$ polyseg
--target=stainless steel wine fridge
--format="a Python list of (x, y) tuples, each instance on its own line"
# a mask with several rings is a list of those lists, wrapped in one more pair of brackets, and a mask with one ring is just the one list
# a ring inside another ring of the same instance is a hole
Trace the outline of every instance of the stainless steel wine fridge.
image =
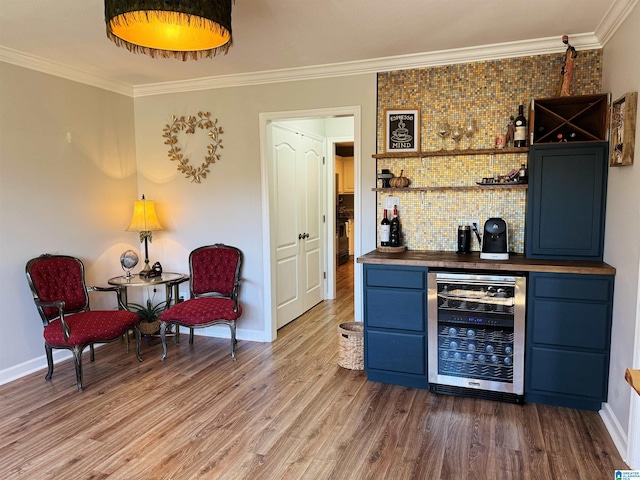
[(491, 399), (516, 403), (522, 403), (524, 399), (524, 350), (526, 277), (513, 275), (472, 274), (445, 272), (430, 272), (429, 276), (428, 297), (428, 378), (431, 391), (447, 394)]

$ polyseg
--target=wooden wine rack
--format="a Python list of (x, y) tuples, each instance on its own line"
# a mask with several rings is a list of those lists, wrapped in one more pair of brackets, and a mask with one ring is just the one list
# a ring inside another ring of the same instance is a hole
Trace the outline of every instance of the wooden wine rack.
[(532, 100), (530, 115), (530, 144), (538, 144), (557, 143), (559, 134), (570, 142), (600, 142), (608, 140), (608, 133), (610, 102), (610, 96), (606, 94), (599, 94), (595, 95), (587, 95), (549, 98)]

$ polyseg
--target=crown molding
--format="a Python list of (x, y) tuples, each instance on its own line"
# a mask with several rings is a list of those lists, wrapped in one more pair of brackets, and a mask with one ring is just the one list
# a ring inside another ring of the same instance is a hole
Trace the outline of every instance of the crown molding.
[[(277, 70), (255, 72), (246, 74), (209, 77), (185, 81), (160, 83), (134, 86), (134, 97), (194, 91), (200, 90), (274, 83), (384, 72), (389, 71), (483, 61), (563, 52), (566, 48), (557, 36), (539, 39), (455, 49), (350, 62)], [(571, 35), (571, 44), (578, 49), (598, 49), (603, 47), (593, 33)]]
[(63, 65), (52, 62), (38, 57), (25, 54), (15, 50), (0, 46), (0, 61), (33, 70), (85, 84), (128, 96), (134, 96), (134, 87), (130, 85), (118, 82)]
[[(181, 81), (149, 84), (133, 86), (114, 81), (0, 46), (0, 60), (9, 63), (93, 86), (131, 97), (137, 97), (168, 94), (222, 88), (318, 79), (343, 76), (377, 73), (390, 71), (484, 61), (563, 52), (565, 47), (557, 36), (545, 38), (423, 53), (323, 65), (210, 77)], [(598, 49), (603, 47), (596, 34), (592, 33), (571, 34), (571, 43), (577, 50)], [(600, 24), (609, 32), (615, 31), (622, 21), (609, 20)], [(639, 0), (627, 0), (622, 12), (626, 15)], [(619, 11), (611, 8), (609, 18), (613, 18)]]
[(595, 33), (604, 47), (612, 37), (616, 31), (640, 0), (616, 0), (610, 7), (601, 21), (596, 28)]

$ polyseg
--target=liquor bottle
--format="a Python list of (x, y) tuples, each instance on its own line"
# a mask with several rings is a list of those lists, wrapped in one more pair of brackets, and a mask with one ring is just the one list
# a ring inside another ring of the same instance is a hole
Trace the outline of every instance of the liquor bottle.
[(381, 222), (381, 246), (390, 246), (390, 222), (388, 218), (388, 214), (387, 209), (384, 209), (384, 214), (383, 218)]
[(528, 174), (526, 166), (523, 162), (518, 172), (518, 183), (525, 184), (528, 182)]
[(394, 205), (393, 217), (390, 223), (390, 247), (400, 247), (400, 242), (401, 228), (396, 205)]
[(514, 146), (515, 147), (527, 147), (527, 122), (523, 112), (523, 105), (519, 105), (519, 111), (518, 115), (515, 120)]

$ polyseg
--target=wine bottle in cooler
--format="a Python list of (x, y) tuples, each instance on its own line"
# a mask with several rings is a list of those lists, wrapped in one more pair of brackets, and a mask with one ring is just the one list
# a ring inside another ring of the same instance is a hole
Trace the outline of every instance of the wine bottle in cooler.
[(387, 209), (384, 209), (384, 213), (383, 218), (381, 222), (381, 246), (390, 246), (390, 222), (388, 218), (388, 213)]
[(515, 147), (527, 147), (527, 122), (524, 116), (524, 106), (519, 104), (519, 111), (518, 115), (515, 120), (514, 146)]
[(397, 205), (394, 205), (393, 215), (392, 219), (390, 223), (390, 246), (395, 247), (399, 247), (401, 244), (400, 235), (401, 237), (401, 227), (400, 222), (398, 216)]

